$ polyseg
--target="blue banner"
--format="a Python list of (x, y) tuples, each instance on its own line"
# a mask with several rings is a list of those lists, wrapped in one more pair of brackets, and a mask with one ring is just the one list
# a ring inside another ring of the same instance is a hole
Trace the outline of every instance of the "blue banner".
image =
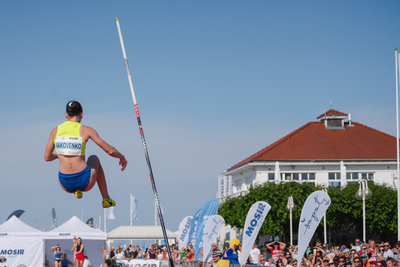
[(212, 200), (206, 203), (200, 211), (198, 216), (196, 230), (195, 236), (196, 236), (194, 247), (195, 247), (195, 261), (201, 260), (202, 256), (200, 253), (201, 250), (203, 250), (203, 244), (202, 239), (203, 235), (203, 231), (205, 223), (208, 218), (213, 215), (216, 215), (218, 211), (219, 201), (217, 198), (216, 200)]
[[(188, 243), (192, 243), (193, 246), (195, 244), (196, 232), (197, 225), (199, 216), (201, 211), (201, 209), (199, 209), (195, 214), (193, 217), (190, 230), (189, 233), (188, 239)], [(188, 244), (184, 245), (187, 246), (187, 245)]]

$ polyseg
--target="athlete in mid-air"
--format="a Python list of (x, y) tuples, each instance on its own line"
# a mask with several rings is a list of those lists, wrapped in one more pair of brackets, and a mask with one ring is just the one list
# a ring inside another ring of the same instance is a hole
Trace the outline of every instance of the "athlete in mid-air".
[[(126, 168), (127, 162), (124, 156), (116, 149), (100, 138), (98, 134), (93, 128), (79, 124), (83, 117), (83, 112), (82, 107), (78, 101), (70, 101), (67, 103), (65, 116), (67, 121), (54, 128), (51, 132), (46, 147), (44, 157), (45, 161), (52, 161), (58, 158), (60, 163), (59, 172), (59, 183), (64, 190), (70, 193), (74, 193), (77, 198), (82, 198), (82, 191), (86, 192), (92, 189), (97, 181), (100, 192), (103, 198), (102, 204), (104, 208), (115, 206), (115, 201), (111, 199), (108, 193), (104, 172), (99, 159), (96, 155), (92, 155), (85, 162), (85, 153), (86, 143), (91, 139), (109, 155), (119, 159), (119, 163), (122, 171)], [(55, 148), (56, 153), (53, 152)]]

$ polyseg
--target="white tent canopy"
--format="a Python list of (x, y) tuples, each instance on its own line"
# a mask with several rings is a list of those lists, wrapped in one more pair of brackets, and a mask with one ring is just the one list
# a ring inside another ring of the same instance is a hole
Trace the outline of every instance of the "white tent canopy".
[(83, 222), (75, 216), (60, 226), (50, 231), (45, 233), (45, 240), (54, 239), (71, 239), (75, 236), (87, 240), (106, 240), (107, 236), (104, 232), (94, 229)]
[(50, 231), (45, 233), (46, 245), (46, 255), (52, 267), (54, 263), (54, 254), (50, 248), (58, 244), (61, 246), (62, 253), (66, 254), (69, 260), (73, 262), (73, 251), (71, 251), (73, 244), (72, 239), (80, 237), (84, 246), (84, 254), (87, 255), (93, 266), (99, 266), (104, 262), (101, 248), (105, 246), (105, 242), (107, 238), (106, 233), (95, 229), (87, 225), (75, 216), (72, 217), (72, 218), (60, 226)]
[(7, 262), (7, 266), (43, 266), (43, 257), (44, 247), (43, 245), (44, 233), (30, 226), (23, 222), (15, 216), (13, 216), (4, 223), (0, 225), (0, 256), (6, 258)]
[[(163, 233), (161, 227), (162, 226), (120, 226), (107, 234), (107, 239), (118, 240), (159, 240), (164, 239)], [(172, 239), (177, 239), (177, 235), (170, 230), (166, 229), (167, 235), (169, 240)]]

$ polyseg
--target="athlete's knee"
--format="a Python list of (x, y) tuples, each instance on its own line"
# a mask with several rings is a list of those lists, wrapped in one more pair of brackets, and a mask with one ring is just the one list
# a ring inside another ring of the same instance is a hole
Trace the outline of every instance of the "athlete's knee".
[(96, 156), (98, 155), (90, 155), (88, 159), (88, 161), (100, 161), (98, 157)]
[(100, 162), (99, 158), (95, 155), (91, 155), (91, 157), (90, 155), (87, 161), (87, 164), (90, 166), (96, 165), (100, 163)]

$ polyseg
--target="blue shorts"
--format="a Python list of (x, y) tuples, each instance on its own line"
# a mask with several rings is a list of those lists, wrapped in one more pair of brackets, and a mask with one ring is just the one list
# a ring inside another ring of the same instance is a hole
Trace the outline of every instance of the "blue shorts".
[(60, 172), (59, 173), (59, 181), (61, 185), (62, 185), (64, 189), (71, 193), (73, 193), (78, 190), (84, 191), (87, 187), (88, 186), (91, 174), (91, 170), (89, 166), (87, 166), (83, 171), (76, 173), (68, 174), (64, 174)]

